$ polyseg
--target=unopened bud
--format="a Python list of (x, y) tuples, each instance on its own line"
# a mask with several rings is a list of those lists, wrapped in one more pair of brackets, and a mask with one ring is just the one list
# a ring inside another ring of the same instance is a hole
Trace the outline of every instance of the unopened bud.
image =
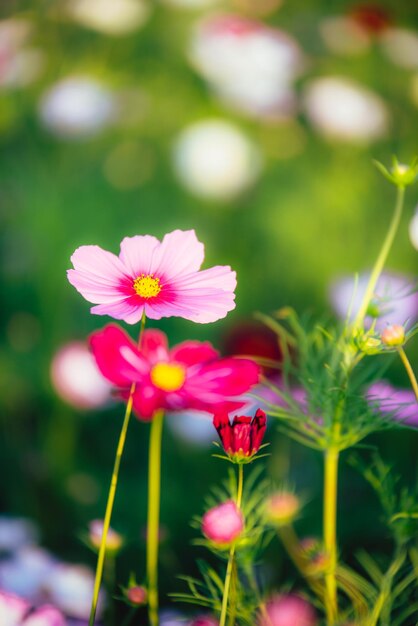
[(300, 509), (300, 502), (297, 496), (290, 492), (279, 492), (269, 497), (266, 503), (266, 514), (268, 518), (273, 524), (281, 526), (289, 524), (294, 520)]
[(202, 520), (202, 532), (208, 539), (220, 547), (225, 547), (232, 543), (244, 531), (244, 521), (242, 513), (234, 501), (231, 500), (214, 507), (205, 513)]
[(381, 334), (381, 340), (384, 345), (391, 347), (402, 346), (405, 342), (405, 331), (404, 327), (400, 325), (395, 324), (386, 327)]
[(310, 576), (317, 576), (327, 571), (330, 564), (329, 556), (325, 551), (322, 544), (318, 539), (312, 538), (306, 538), (300, 542), (300, 548), (303, 556), (306, 561), (305, 571)]
[(290, 594), (286, 595), (278, 595), (274, 597), (266, 603), (264, 612), (260, 612), (260, 616), (258, 622), (258, 626), (316, 626), (318, 623), (315, 612), (311, 604), (298, 595)]
[(147, 604), (147, 591), (144, 586), (137, 585), (131, 587), (126, 590), (126, 597), (131, 604), (137, 606), (141, 606)]
[[(96, 550), (100, 549), (103, 531), (103, 525), (104, 525), (102, 520), (93, 520), (89, 525), (89, 540), (91, 544)], [(106, 542), (106, 547), (107, 551), (115, 553), (119, 551), (123, 544), (123, 537), (109, 526), (107, 533)]]

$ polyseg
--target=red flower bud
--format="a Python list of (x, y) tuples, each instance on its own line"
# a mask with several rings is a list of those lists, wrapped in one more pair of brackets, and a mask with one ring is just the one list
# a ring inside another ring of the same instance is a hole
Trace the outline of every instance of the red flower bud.
[(253, 418), (246, 416), (235, 416), (231, 424), (227, 414), (223, 413), (215, 414), (213, 423), (221, 440), (225, 452), (234, 460), (238, 462), (249, 459), (258, 452), (264, 436), (266, 428), (266, 414), (259, 408)]

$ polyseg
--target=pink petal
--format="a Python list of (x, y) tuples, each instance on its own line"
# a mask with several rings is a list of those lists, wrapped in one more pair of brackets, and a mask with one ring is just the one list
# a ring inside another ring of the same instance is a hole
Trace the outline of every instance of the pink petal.
[(140, 420), (148, 421), (152, 419), (156, 411), (165, 407), (165, 398), (163, 393), (151, 384), (143, 384), (136, 389), (133, 398), (133, 407), (136, 414)]
[(189, 394), (198, 396), (200, 394), (202, 398), (219, 402), (223, 396), (226, 400), (231, 397), (238, 396), (246, 392), (253, 386), (259, 382), (261, 371), (259, 366), (249, 359), (227, 358), (207, 364), (203, 364), (196, 373), (191, 375), (186, 381), (184, 388)]
[(202, 243), (198, 241), (194, 230), (184, 231), (176, 230), (165, 235), (158, 249), (154, 251), (152, 267), (152, 272), (167, 279), (172, 279), (198, 271), (200, 268), (204, 258), (204, 247)]
[(69, 282), (90, 302), (97, 303), (109, 302), (109, 297), (113, 294), (115, 301), (121, 297), (120, 286), (124, 284), (130, 279), (121, 261), (116, 256), (109, 252), (104, 250), (98, 246), (90, 245), (79, 247), (74, 253), (71, 258), (74, 268), (73, 270), (68, 270), (67, 274)]
[(134, 278), (143, 273), (147, 275), (151, 273), (154, 253), (160, 245), (160, 241), (156, 238), (150, 235), (140, 236), (125, 237), (121, 243), (120, 247), (121, 251), (119, 257), (129, 273)]
[(100, 315), (108, 315), (115, 319), (122, 320), (129, 324), (136, 324), (141, 320), (144, 309), (144, 305), (137, 305), (132, 303), (131, 298), (124, 299), (107, 304), (100, 304), (91, 308), (90, 313)]
[(54, 607), (47, 605), (42, 606), (29, 616), (24, 622), (24, 626), (66, 626), (66, 621), (60, 611), (59, 611)]
[(155, 329), (149, 329), (144, 332), (141, 341), (141, 352), (146, 360), (153, 364), (159, 361), (168, 361), (169, 359), (168, 345), (167, 336), (162, 331)]
[(126, 387), (130, 386), (132, 382), (141, 381), (149, 370), (149, 366), (138, 350), (135, 344), (129, 336), (118, 326), (110, 324), (101, 330), (91, 335), (89, 339), (91, 348), (97, 364), (102, 374), (115, 385), (119, 387)]
[(195, 364), (213, 360), (219, 356), (218, 353), (209, 342), (190, 341), (186, 341), (178, 345), (170, 352), (170, 359), (190, 366)]
[(26, 613), (28, 612), (30, 605), (27, 601), (13, 594), (0, 590), (0, 624), (21, 624)]

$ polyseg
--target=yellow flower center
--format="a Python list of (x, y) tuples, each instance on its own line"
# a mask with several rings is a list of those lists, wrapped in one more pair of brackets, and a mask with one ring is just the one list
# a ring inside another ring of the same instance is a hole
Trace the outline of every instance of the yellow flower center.
[(159, 278), (154, 278), (154, 275), (150, 275), (140, 274), (134, 281), (133, 286), (135, 291), (137, 295), (145, 299), (156, 297), (160, 292), (162, 288)]
[(173, 364), (161, 362), (153, 366), (150, 375), (152, 383), (161, 390), (168, 392), (173, 392), (178, 390), (183, 386), (185, 379), (185, 368), (178, 364)]

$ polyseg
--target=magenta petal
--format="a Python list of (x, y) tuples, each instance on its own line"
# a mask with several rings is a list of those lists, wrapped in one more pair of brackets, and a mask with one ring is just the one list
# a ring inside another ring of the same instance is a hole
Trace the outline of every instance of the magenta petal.
[(46, 605), (42, 606), (24, 620), (24, 626), (66, 626), (66, 621), (62, 613), (52, 606)]
[(157, 329), (150, 329), (145, 331), (144, 331), (141, 342), (141, 354), (152, 364), (153, 364), (159, 361), (169, 361), (169, 354), (167, 336), (161, 331)]
[(159, 276), (163, 276), (169, 280), (185, 275), (198, 272), (204, 259), (204, 247), (202, 243), (198, 241), (194, 230), (184, 231), (176, 230), (165, 235), (159, 247), (154, 251), (151, 271)]
[(120, 247), (121, 251), (119, 257), (125, 267), (128, 271), (131, 277), (135, 278), (141, 274), (147, 275), (152, 273), (153, 258), (155, 252), (161, 244), (157, 238), (149, 235), (142, 236), (126, 237), (122, 240)]
[(226, 358), (210, 363), (201, 365), (201, 368), (186, 381), (187, 390), (190, 394), (191, 389), (199, 388), (205, 392), (220, 395), (224, 397), (237, 396), (242, 394), (249, 390), (252, 386), (258, 383), (261, 371), (258, 365), (248, 359)]
[(137, 388), (133, 396), (133, 407), (135, 412), (139, 419), (147, 421), (151, 420), (157, 410), (165, 408), (165, 398), (163, 393), (155, 387), (149, 383), (145, 383)]
[(116, 325), (110, 324), (103, 329), (91, 335), (89, 340), (91, 348), (97, 364), (103, 375), (115, 385), (122, 388), (129, 386), (135, 381), (139, 381), (149, 372), (149, 366), (146, 361), (140, 354), (135, 344), (132, 340), (121, 328)]
[(213, 360), (219, 356), (218, 353), (209, 342), (187, 341), (179, 344), (171, 351), (170, 356), (171, 360), (179, 362), (190, 366), (195, 364)]

